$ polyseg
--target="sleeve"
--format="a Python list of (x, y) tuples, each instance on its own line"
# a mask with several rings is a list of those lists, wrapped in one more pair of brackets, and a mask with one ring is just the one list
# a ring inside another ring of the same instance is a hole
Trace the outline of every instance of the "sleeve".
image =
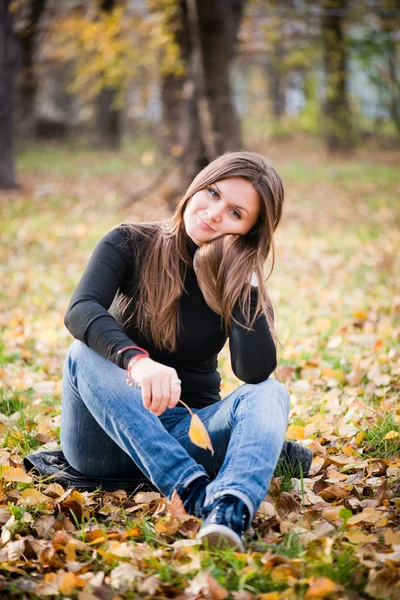
[(114, 318), (108, 311), (123, 280), (131, 266), (130, 258), (122, 249), (126, 239), (122, 231), (117, 228), (106, 234), (96, 247), (77, 287), (72, 297), (64, 319), (65, 325), (72, 335), (103, 356), (109, 359), (122, 368), (127, 368), (130, 359), (140, 351), (134, 350), (128, 350), (121, 355), (117, 354), (118, 350), (131, 345), (135, 345), (134, 341), (128, 337)]
[[(233, 312), (233, 317), (242, 325), (232, 322), (229, 338), (232, 370), (239, 379), (247, 383), (259, 383), (269, 378), (277, 365), (276, 347), (269, 328), (265, 315), (260, 315), (255, 321), (251, 330), (247, 329), (242, 326), (247, 324), (245, 317), (239, 306), (236, 306)], [(254, 315), (257, 303), (257, 289), (252, 287), (251, 296), (251, 317)]]

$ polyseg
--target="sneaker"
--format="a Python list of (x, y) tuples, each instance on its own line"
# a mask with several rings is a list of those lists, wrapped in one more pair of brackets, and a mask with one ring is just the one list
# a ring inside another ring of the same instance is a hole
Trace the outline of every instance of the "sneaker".
[(249, 512), (245, 503), (235, 496), (231, 495), (225, 495), (216, 499), (212, 505), (203, 509), (204, 523), (197, 536), (197, 540), (207, 541), (209, 545), (220, 549), (233, 548), (238, 550), (244, 553), (243, 536), (249, 524)]
[(207, 476), (201, 476), (192, 481), (188, 486), (181, 491), (180, 497), (187, 513), (196, 517), (201, 518), (202, 516), (203, 507), (206, 495), (206, 491), (207, 485), (211, 482)]
[(279, 458), (277, 467), (279, 470), (279, 467), (292, 473), (293, 477), (298, 478), (302, 475), (304, 478), (308, 477), (309, 472), (312, 464), (313, 454), (311, 450), (304, 446), (292, 441), (285, 441)]

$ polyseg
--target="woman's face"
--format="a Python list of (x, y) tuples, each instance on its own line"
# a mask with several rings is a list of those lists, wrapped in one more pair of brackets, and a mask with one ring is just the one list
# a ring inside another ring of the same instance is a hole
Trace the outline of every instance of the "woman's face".
[(188, 235), (196, 244), (200, 245), (224, 235), (232, 234), (245, 235), (253, 226), (257, 220), (260, 208), (260, 201), (258, 193), (249, 181), (240, 177), (232, 177), (214, 183), (194, 194), (188, 203), (183, 216), (185, 228)]

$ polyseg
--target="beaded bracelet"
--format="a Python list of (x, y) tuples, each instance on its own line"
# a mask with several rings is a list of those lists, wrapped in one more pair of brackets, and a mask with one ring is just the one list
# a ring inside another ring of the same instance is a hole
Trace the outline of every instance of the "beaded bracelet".
[(117, 354), (121, 354), (125, 351), (129, 349), (135, 349), (140, 350), (143, 354), (136, 355), (130, 359), (126, 375), (126, 383), (131, 387), (135, 386), (140, 387), (133, 379), (131, 375), (131, 370), (137, 361), (143, 358), (149, 358), (149, 353), (144, 349), (137, 346), (127, 346), (118, 351), (117, 350)]

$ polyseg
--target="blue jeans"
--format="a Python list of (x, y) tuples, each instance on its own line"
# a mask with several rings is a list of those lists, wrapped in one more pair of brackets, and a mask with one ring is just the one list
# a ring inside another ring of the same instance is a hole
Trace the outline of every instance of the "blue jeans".
[(215, 453), (197, 447), (190, 440), (188, 434), (191, 416), (183, 406), (167, 409), (159, 418), (144, 408), (140, 390), (127, 386), (125, 380), (126, 372), (79, 341), (73, 341), (65, 361), (62, 398), (61, 444), (65, 457), (73, 467), (84, 475), (96, 477), (146, 477), (169, 499), (175, 489), (181, 489), (206, 472), (212, 480), (207, 489), (205, 505), (211, 504), (217, 497), (229, 493), (244, 501), (249, 510), (251, 519), (266, 495), (285, 439), (289, 409), (289, 394), (283, 385), (272, 378), (257, 384), (244, 384), (223, 400), (202, 409), (194, 409), (207, 428)]

